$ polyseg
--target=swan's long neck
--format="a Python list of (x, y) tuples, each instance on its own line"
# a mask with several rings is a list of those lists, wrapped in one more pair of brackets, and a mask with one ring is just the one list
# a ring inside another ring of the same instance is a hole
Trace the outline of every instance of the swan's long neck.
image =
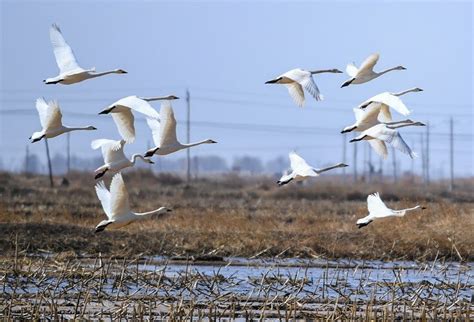
[(396, 93), (392, 93), (392, 95), (397, 96), (401, 96), (410, 92), (417, 92), (418, 90), (418, 88), (412, 88), (410, 89)]
[(327, 69), (323, 70), (318, 70), (310, 71), (311, 74), (328, 73), (342, 73), (342, 72), (336, 69)]
[(135, 215), (140, 216), (147, 216), (155, 214), (161, 214), (166, 212), (169, 210), (166, 208), (162, 207), (148, 212), (140, 213), (135, 213)]
[(204, 140), (202, 141), (186, 144), (180, 144), (184, 147), (187, 148), (203, 144), (209, 143), (208, 140)]
[(400, 217), (404, 216), (407, 212), (421, 208), (421, 206), (417, 205), (417, 206), (410, 208), (403, 209), (399, 210), (394, 210), (393, 212), (395, 216), (399, 216)]
[(130, 160), (130, 162), (134, 165), (137, 159), (139, 158), (143, 160), (145, 163), (145, 158), (140, 154), (133, 154)]
[(120, 72), (116, 70), (109, 70), (111, 71), (97, 72), (90, 72), (89, 74), (91, 79), (92, 78), (99, 77), (104, 75), (116, 73), (116, 74), (120, 74)]
[(146, 101), (150, 101), (165, 100), (173, 100), (177, 98), (173, 96), (159, 96), (157, 97), (139, 97), (142, 99)]
[(70, 127), (64, 126), (65, 130), (65, 132), (75, 131), (80, 130), (94, 130), (94, 128), (89, 127), (91, 126), (81, 127)]
[(405, 212), (415, 210), (421, 208), (420, 204), (419, 206), (418, 204), (417, 206), (410, 208), (403, 209)]
[(319, 169), (314, 169), (316, 173), (319, 173), (317, 174), (324, 172), (337, 168), (341, 167), (345, 167), (346, 165), (342, 163), (338, 163), (338, 164), (325, 168)]
[(420, 122), (411, 122), (409, 123), (404, 123), (391, 125), (387, 126), (391, 129), (402, 128), (402, 127), (411, 126), (422, 126), (426, 125)]
[(393, 67), (377, 73), (374, 73), (378, 76), (377, 77), (389, 72), (394, 70), (398, 70), (400, 69), (398, 65), (397, 67)]

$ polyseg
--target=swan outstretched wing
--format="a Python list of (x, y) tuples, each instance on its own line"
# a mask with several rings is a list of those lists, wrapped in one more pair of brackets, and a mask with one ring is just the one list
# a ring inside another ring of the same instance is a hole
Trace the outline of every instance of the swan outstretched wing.
[(160, 119), (159, 118), (159, 114), (158, 113), (147, 101), (136, 96), (130, 96), (122, 98), (113, 104), (112, 105), (112, 106), (117, 105), (124, 106), (143, 114), (147, 117)]
[(122, 111), (118, 113), (111, 113), (113, 119), (117, 127), (118, 131), (122, 137), (127, 143), (131, 143), (134, 141), (135, 137), (134, 116), (130, 109), (127, 108)]
[(350, 77), (354, 78), (357, 74), (359, 70), (358, 69), (355, 65), (354, 63), (348, 63), (346, 67), (346, 72)]
[(411, 112), (405, 105), (399, 97), (392, 94), (388, 92), (386, 92), (376, 95), (365, 102), (378, 102), (388, 106), (394, 109), (399, 113), (405, 116), (408, 116)]
[(303, 93), (303, 88), (299, 83), (295, 82), (287, 84), (284, 84), (287, 88), (290, 95), (294, 101), (299, 107), (303, 107), (305, 102), (304, 91)]
[(371, 216), (376, 217), (383, 217), (388, 216), (392, 214), (392, 210), (387, 207), (381, 199), (378, 192), (371, 194), (367, 197), (367, 203), (369, 212)]
[(290, 165), (293, 171), (300, 175), (307, 176), (316, 176), (318, 175), (311, 166), (309, 166), (305, 160), (303, 158), (296, 154), (297, 153), (293, 151), (289, 153), (290, 163)]
[(58, 128), (62, 126), (62, 114), (60, 110), (59, 105), (57, 101), (53, 101), (47, 102), (42, 98), (38, 98), (36, 101), (36, 107), (39, 114), (41, 124), (44, 130)]
[(373, 68), (377, 62), (379, 58), (379, 54), (377, 53), (375, 53), (366, 58), (366, 59), (361, 65), (358, 71), (357, 76), (358, 76), (369, 73), (373, 71)]
[(177, 144), (178, 142), (176, 134), (176, 121), (170, 100), (167, 100), (162, 102), (160, 110), (160, 145), (157, 146), (167, 146)]
[(319, 89), (314, 81), (313, 76), (312, 78), (311, 74), (307, 76), (302, 78), (299, 82), (304, 88), (307, 92), (311, 94), (317, 101), (323, 100), (323, 96), (320, 93)]
[(367, 141), (373, 149), (378, 155), (384, 159), (387, 159), (388, 153), (386, 145), (384, 141), (377, 139), (373, 139)]
[(120, 160), (126, 159), (125, 154), (124, 156), (123, 148), (125, 144), (125, 140), (118, 140), (120, 141), (105, 139), (98, 139), (91, 142), (92, 149), (98, 149), (100, 146), (103, 157), (105, 163), (111, 163), (116, 162)]
[(112, 219), (112, 217), (110, 205), (110, 193), (107, 189), (105, 185), (104, 181), (99, 181), (95, 186), (95, 188), (97, 196), (101, 203), (103, 209), (105, 213), (109, 219)]
[(377, 138), (384, 141), (389, 144), (396, 149), (404, 153), (409, 155), (411, 158), (415, 158), (417, 156), (406, 143), (403, 139), (398, 131), (394, 129), (391, 129), (387, 127), (382, 127), (377, 136)]
[(152, 132), (152, 136), (155, 146), (159, 147), (160, 146), (161, 136), (161, 126), (160, 121), (154, 118), (146, 118), (146, 120), (147, 124)]
[(378, 105), (370, 104), (364, 109), (356, 108), (352, 108), (355, 115), (356, 120), (359, 124), (360, 129), (361, 128), (369, 128), (379, 123), (378, 120), (378, 116), (380, 112), (380, 106)]
[(122, 177), (121, 173), (117, 173), (112, 179), (110, 186), (110, 211), (112, 217), (119, 215), (125, 214), (130, 212), (129, 200), (129, 196)]
[(78, 64), (71, 48), (65, 40), (58, 25), (57, 24), (53, 24), (50, 29), (50, 40), (52, 44), (56, 62), (59, 68), (61, 74), (63, 74), (75, 70), (80, 70), (82, 69)]

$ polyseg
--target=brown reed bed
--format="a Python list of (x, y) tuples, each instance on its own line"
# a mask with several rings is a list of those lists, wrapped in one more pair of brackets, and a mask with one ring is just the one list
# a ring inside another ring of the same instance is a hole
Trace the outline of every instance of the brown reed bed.
[[(178, 269), (166, 261), (157, 263), (137, 258), (130, 260), (98, 257), (88, 261), (74, 259), (66, 260), (57, 257), (35, 258), (17, 255), (13, 261), (0, 261), (0, 285), (2, 292), (0, 299), (0, 317), (4, 319), (101, 319), (141, 319), (191, 320), (191, 318), (212, 320), (244, 318), (248, 320), (269, 318), (282, 320), (299, 319), (358, 320), (440, 320), (468, 320), (472, 317), (473, 305), (469, 296), (473, 288), (472, 277), (473, 267), (455, 266), (437, 261), (414, 268), (397, 267), (387, 270), (385, 278), (377, 276), (377, 269), (371, 270), (359, 264), (351, 267), (332, 267), (323, 264), (315, 273), (314, 268), (302, 267), (288, 272), (274, 266), (261, 267), (257, 273), (245, 266), (229, 271), (227, 265), (215, 266), (213, 270), (197, 269), (185, 262)], [(435, 277), (428, 279), (420, 279), (427, 270)]]
[[(105, 217), (93, 190), (94, 181), (89, 173), (74, 173), (69, 176), (70, 185), (49, 188), (45, 176), (26, 176), (1, 173), (0, 178), (0, 246), (4, 255), (13, 255), (16, 239), (20, 250), (30, 254), (41, 252), (63, 253), (70, 256), (103, 254), (116, 256), (153, 255), (182, 256), (209, 254), (223, 256), (262, 257), (345, 258), (397, 260), (432, 260), (437, 257), (449, 260), (472, 261), (474, 245), (474, 206), (471, 181), (458, 182), (464, 187), (452, 193), (445, 192), (440, 185), (425, 186), (403, 182), (395, 185), (381, 183), (361, 184), (344, 183), (337, 177), (329, 177), (306, 186), (294, 185), (280, 188), (269, 178), (247, 180), (234, 176), (226, 176), (218, 180), (204, 179), (187, 184), (178, 177), (167, 175), (156, 175), (146, 172), (131, 172), (124, 175), (130, 194), (132, 210), (145, 211), (162, 206), (172, 207), (174, 211), (164, 218), (155, 218), (114, 231), (94, 234), (94, 226)], [(366, 215), (366, 195), (378, 190), (390, 207), (401, 208), (419, 204), (426, 206), (426, 210), (412, 213), (403, 218), (391, 218), (373, 223), (363, 229), (356, 229), (355, 220)]]

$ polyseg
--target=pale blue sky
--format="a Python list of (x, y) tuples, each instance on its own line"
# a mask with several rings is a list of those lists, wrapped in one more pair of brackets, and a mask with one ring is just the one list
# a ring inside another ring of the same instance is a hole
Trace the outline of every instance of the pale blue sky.
[[(457, 175), (473, 175), (473, 111), (472, 80), (473, 6), (471, 2), (444, 3), (440, 2), (339, 2), (329, 1), (307, 2), (231, 2), (93, 1), (1, 1), (1, 156), (4, 164), (17, 164), (22, 160), (29, 136), (40, 127), (33, 103), (36, 98), (58, 99), (63, 111), (63, 121), (70, 125), (95, 125), (99, 131), (72, 134), (73, 153), (94, 156), (99, 152), (89, 149), (90, 140), (97, 138), (120, 138), (110, 116), (96, 115), (105, 106), (122, 97), (130, 95), (148, 96), (174, 94), (183, 98), (173, 104), (178, 121), (184, 121), (186, 116), (185, 89), (190, 88), (192, 105), (192, 141), (211, 137), (220, 143), (192, 148), (193, 155), (218, 154), (228, 159), (245, 154), (259, 156), (266, 161), (295, 149), (310, 162), (318, 166), (342, 161), (341, 129), (354, 122), (352, 108), (369, 97), (384, 91), (397, 91), (416, 86), (426, 91), (404, 95), (405, 104), (414, 111), (410, 118), (431, 123), (431, 151), (432, 176), (448, 173), (449, 116), (453, 115), (455, 123), (455, 159)], [(301, 109), (294, 105), (284, 87), (265, 85), (265, 81), (295, 67), (308, 69), (337, 68), (344, 70), (347, 63), (353, 61), (358, 64), (373, 51), (381, 53), (377, 70), (402, 64), (408, 70), (389, 73), (369, 83), (341, 89), (340, 85), (348, 76), (340, 74), (317, 75), (315, 79), (326, 100), (321, 103), (307, 97), (306, 107)], [(130, 74), (107, 76), (73, 85), (43, 85), (42, 79), (58, 75), (49, 39), (48, 28), (53, 23), (58, 23), (83, 68), (96, 67), (98, 71), (116, 68), (126, 69)], [(144, 122), (137, 122), (137, 141), (126, 149), (127, 153), (144, 152), (151, 135)], [(420, 153), (420, 128), (405, 128), (401, 134)], [(66, 142), (65, 136), (49, 140), (52, 153), (64, 153)], [(406, 155), (396, 153), (403, 169), (410, 169), (411, 161)], [(43, 155), (44, 143), (30, 145), (31, 151)], [(185, 124), (178, 124), (178, 137), (185, 139)], [(348, 163), (352, 164), (352, 145), (348, 144)], [(358, 144), (361, 159), (366, 142)], [(418, 171), (421, 167), (421, 158), (413, 164)], [(69, 113), (83, 113), (91, 116), (82, 116)], [(33, 112), (11, 112), (27, 109)], [(388, 159), (385, 168), (392, 166)]]

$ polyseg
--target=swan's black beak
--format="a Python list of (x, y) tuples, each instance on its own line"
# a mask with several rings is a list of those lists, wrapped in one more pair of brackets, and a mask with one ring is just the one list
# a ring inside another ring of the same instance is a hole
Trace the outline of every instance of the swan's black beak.
[(341, 88), (349, 86), (355, 79), (354, 77), (353, 79), (351, 79), (345, 82), (341, 85)]
[(167, 207), (166, 212), (172, 212), (173, 210), (168, 208)]
[(151, 164), (155, 164), (155, 162), (151, 160), (149, 160), (150, 165)]
[(272, 84), (276, 83), (283, 78), (281, 78), (281, 77), (276, 79), (270, 80), (265, 82), (265, 84)]
[(90, 128), (93, 130), (97, 130), (97, 128), (93, 126)]
[(335, 69), (334, 68), (333, 73), (342, 73), (344, 72), (337, 69)]
[(217, 141), (211, 140), (210, 139), (210, 143), (219, 143)]
[(152, 157), (157, 150), (159, 150), (159, 148), (158, 148), (151, 150), (147, 151), (144, 155), (144, 157)]
[(421, 209), (423, 210), (427, 209), (427, 207), (422, 206)]
[(340, 165), (343, 167), (348, 167), (350, 165), (344, 164)]

